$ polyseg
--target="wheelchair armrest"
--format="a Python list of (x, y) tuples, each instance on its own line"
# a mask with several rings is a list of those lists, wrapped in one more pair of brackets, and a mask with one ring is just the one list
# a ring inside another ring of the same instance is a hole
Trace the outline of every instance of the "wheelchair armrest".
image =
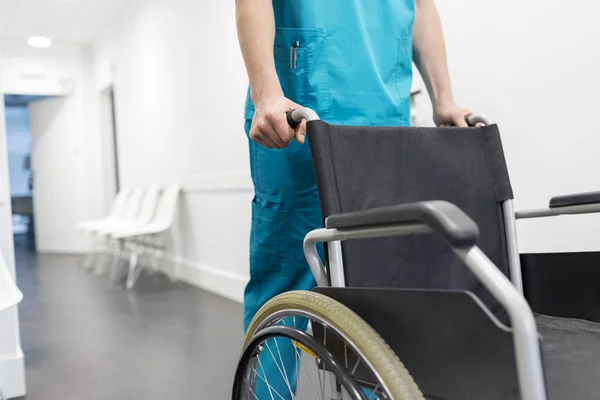
[(551, 198), (549, 205), (550, 208), (555, 208), (562, 207), (583, 205), (592, 204), (600, 204), (600, 190), (595, 192), (590, 192), (580, 193), (565, 195), (558, 196)]
[(516, 219), (524, 219), (539, 218), (566, 215), (574, 215), (583, 214), (600, 213), (600, 191), (596, 192), (591, 192), (566, 195), (553, 197), (550, 201), (549, 207), (544, 209), (524, 210), (517, 211), (515, 215)]
[(330, 216), (326, 220), (326, 228), (339, 230), (364, 228), (421, 223), (426, 225), (434, 231), (444, 236), (453, 247), (460, 248), (472, 247), (478, 239), (479, 229), (475, 222), (458, 207), (448, 202), (442, 201), (426, 201), (378, 208)]

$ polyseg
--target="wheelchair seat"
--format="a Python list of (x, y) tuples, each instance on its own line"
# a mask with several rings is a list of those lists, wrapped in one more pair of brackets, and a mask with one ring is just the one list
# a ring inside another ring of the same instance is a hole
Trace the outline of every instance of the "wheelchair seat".
[[(403, 361), (427, 397), (446, 400), (519, 399), (519, 395), (514, 353), (499, 352), (489, 340), (485, 357), (459, 357), (450, 342), (444, 344), (433, 341), (455, 339), (449, 330), (474, 338), (491, 329), (498, 330), (497, 341), (512, 348), (509, 317), (498, 302), (456, 256), (449, 245), (433, 236), (407, 236), (350, 241), (342, 243), (344, 287), (367, 291), (385, 290), (402, 294), (382, 309), (383, 297), (372, 292), (354, 295), (342, 288), (317, 289), (349, 307), (375, 328)], [(498, 127), (494, 125), (472, 128), (348, 127), (330, 125), (321, 121), (310, 121), (308, 125), (308, 135), (324, 217), (414, 202), (442, 200), (455, 204), (478, 224), (480, 231), (478, 245), (504, 275), (519, 283), (521, 278), (512, 274), (509, 231), (515, 220), (512, 204), (513, 195)], [(581, 320), (537, 315), (549, 399), (600, 399), (600, 324)], [(431, 295), (445, 291), (468, 294), (478, 307), (467, 306), (467, 298), (452, 303), (456, 308), (456, 319), (448, 309), (441, 314), (430, 307), (443, 304), (422, 300), (428, 290)], [(397, 310), (396, 317), (411, 318), (411, 323), (394, 323), (396, 331), (379, 327), (394, 316), (390, 310)], [(478, 312), (486, 318), (471, 318), (472, 323), (458, 327), (452, 325), (453, 320), (465, 323), (464, 314)], [(411, 340), (421, 346), (430, 346), (446, 350), (438, 351), (414, 350), (406, 340)], [(411, 290), (419, 290), (419, 301), (398, 302)], [(486, 348), (465, 345), (463, 350), (485, 352)], [(475, 380), (484, 374), (490, 385), (482, 385)], [(434, 367), (440, 363), (449, 366), (445, 371)], [(422, 326), (430, 326), (431, 332), (424, 331)], [(449, 364), (449, 357), (454, 357), (454, 364)], [(495, 387), (493, 376), (498, 373)], [(427, 375), (432, 368), (437, 373)]]
[(544, 347), (546, 378), (550, 399), (596, 399), (600, 397), (600, 324), (584, 320), (537, 315), (538, 330), (544, 341)]

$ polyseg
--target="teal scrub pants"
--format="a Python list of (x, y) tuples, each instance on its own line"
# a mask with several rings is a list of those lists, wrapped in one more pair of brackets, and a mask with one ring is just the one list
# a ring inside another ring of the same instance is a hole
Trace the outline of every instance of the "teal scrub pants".
[[(303, 252), (303, 240), (308, 232), (322, 226), (322, 216), (308, 143), (302, 145), (294, 141), (285, 149), (268, 149), (249, 139), (251, 173), (255, 188), (255, 197), (252, 203), (252, 225), (250, 247), (250, 280), (245, 291), (244, 314), (244, 329), (246, 329), (259, 308), (276, 295), (292, 290), (311, 290), (316, 284)], [(258, 373), (267, 377), (273, 388), (269, 388), (257, 378), (256, 394), (259, 399), (281, 399), (277, 394), (268, 392), (275, 390), (285, 398), (292, 398), (287, 384), (281, 376), (281, 371), (285, 369), (292, 391), (296, 388), (296, 351), (289, 340), (278, 339), (277, 345), (271, 339), (269, 348), (263, 351)], [(285, 368), (273, 362), (273, 356), (279, 361), (279, 351), (285, 364)], [(298, 329), (306, 329), (307, 322), (296, 319)], [(252, 121), (247, 119), (245, 129), (248, 136)]]
[[(290, 290), (311, 290), (315, 285), (314, 279), (303, 253), (303, 240), (308, 232), (322, 226), (322, 214), (308, 144), (302, 145), (294, 141), (285, 149), (268, 149), (249, 139), (251, 173), (255, 188), (255, 195), (252, 205), (252, 221), (250, 251), (250, 279), (245, 291), (244, 321), (246, 330), (257, 310), (274, 296)], [(248, 135), (252, 121), (246, 121), (246, 131)]]

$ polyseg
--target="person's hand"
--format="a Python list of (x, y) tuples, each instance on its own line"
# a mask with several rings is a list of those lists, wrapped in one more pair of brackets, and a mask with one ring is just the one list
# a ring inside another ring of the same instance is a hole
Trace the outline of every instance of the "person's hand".
[(278, 96), (273, 98), (255, 103), (255, 113), (250, 133), (250, 138), (254, 141), (268, 148), (272, 148), (281, 149), (287, 147), (294, 138), (300, 143), (304, 143), (306, 132), (306, 121), (304, 121), (294, 129), (288, 124), (286, 113), (291, 110), (301, 108), (301, 106), (282, 96)]
[(453, 102), (442, 104), (434, 108), (434, 121), (436, 126), (445, 127), (449, 126), (464, 127), (469, 127), (465, 119), (466, 116), (473, 114), (470, 110), (459, 107)]

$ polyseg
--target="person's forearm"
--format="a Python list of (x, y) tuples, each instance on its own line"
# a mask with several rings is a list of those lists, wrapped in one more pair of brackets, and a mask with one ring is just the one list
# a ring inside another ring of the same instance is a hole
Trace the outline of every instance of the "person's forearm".
[(416, 16), (413, 31), (413, 50), (415, 63), (424, 80), (433, 103), (434, 107), (454, 102), (447, 65), (445, 45), (440, 18), (434, 0), (416, 0)]
[(263, 99), (283, 95), (282, 90), (276, 72), (273, 51), (275, 28), (272, 0), (236, 0), (236, 16), (239, 42), (246, 66), (250, 84), (252, 101), (258, 102)]

